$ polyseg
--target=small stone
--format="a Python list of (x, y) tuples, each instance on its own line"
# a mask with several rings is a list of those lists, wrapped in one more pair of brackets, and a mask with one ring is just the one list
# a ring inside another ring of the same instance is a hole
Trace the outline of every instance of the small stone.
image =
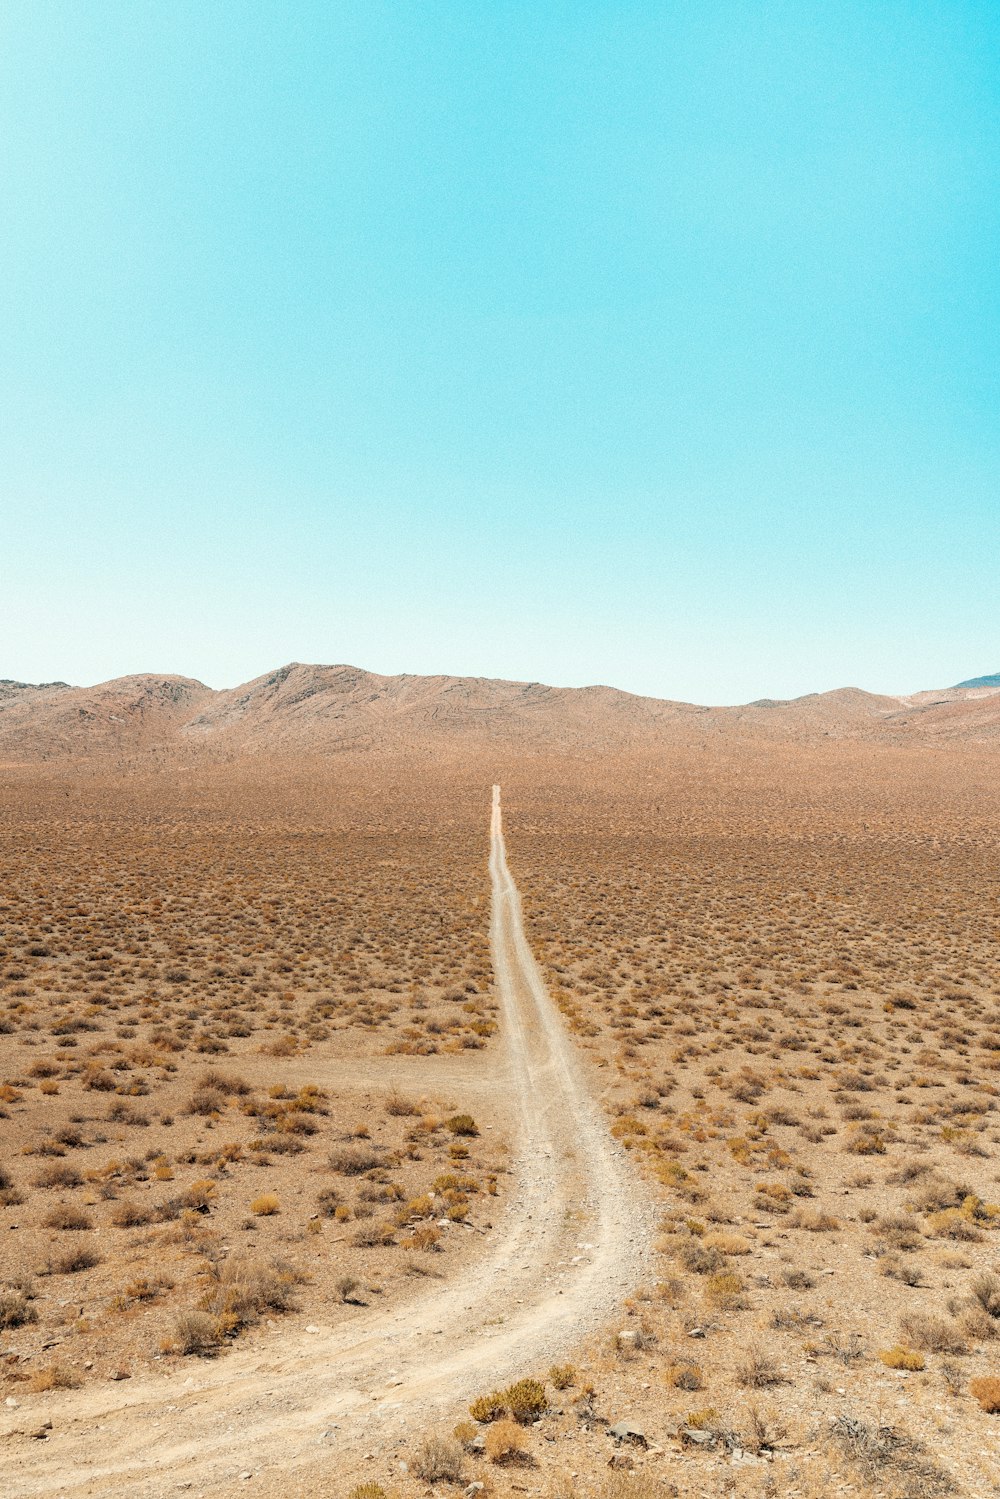
[(19, 1408), (19, 1401), (13, 1397), (6, 1397), (5, 1402), (6, 1408), (15, 1409)]
[(617, 1442), (626, 1442), (643, 1447), (647, 1447), (647, 1438), (642, 1429), (633, 1423), (625, 1420), (609, 1428), (609, 1435)]
[(476, 1497), (484, 1492), (485, 1486), (482, 1481), (473, 1481), (464, 1489), (464, 1499), (476, 1499)]
[(308, 1334), (317, 1334), (320, 1332), (320, 1328), (314, 1324), (310, 1324), (305, 1327), (305, 1332)]

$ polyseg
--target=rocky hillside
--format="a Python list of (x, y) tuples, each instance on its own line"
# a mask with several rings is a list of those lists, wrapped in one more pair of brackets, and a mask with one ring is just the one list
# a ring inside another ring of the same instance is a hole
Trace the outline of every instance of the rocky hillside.
[(1000, 737), (1000, 691), (970, 686), (900, 697), (878, 696), (851, 688), (789, 700), (762, 700), (738, 707), (707, 707), (637, 696), (604, 686), (570, 689), (492, 679), (443, 676), (382, 676), (353, 667), (292, 663), (233, 689), (216, 691), (195, 680), (177, 676), (136, 675), (91, 687), (0, 681), (0, 758), (7, 763), (56, 759), (179, 753), (191, 757), (413, 749), (416, 753), (488, 747), (560, 754), (652, 749), (671, 743), (782, 741), (812, 742), (845, 738), (889, 742), (935, 739), (991, 740)]

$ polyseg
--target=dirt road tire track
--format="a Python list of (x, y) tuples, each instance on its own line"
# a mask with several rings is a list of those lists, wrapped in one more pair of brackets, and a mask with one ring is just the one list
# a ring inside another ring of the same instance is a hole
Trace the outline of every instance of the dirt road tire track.
[[(510, 1377), (543, 1368), (608, 1320), (648, 1268), (652, 1223), (651, 1207), (625, 1152), (613, 1141), (567, 1033), (546, 989), (524, 933), (519, 895), (509, 870), (502, 832), (499, 787), (494, 788), (491, 828), (492, 946), (496, 992), (502, 1013), (506, 1052), (481, 1103), (516, 1118), (518, 1134), (506, 1210), (490, 1236), (488, 1249), (460, 1279), (381, 1315), (365, 1315), (315, 1335), (279, 1330), (215, 1363), (189, 1360), (168, 1374), (53, 1396), (23, 1395), (21, 1409), (0, 1414), (0, 1455), (5, 1499), (33, 1499), (55, 1493), (157, 1499), (194, 1484), (200, 1493), (286, 1494), (293, 1469), (298, 1495), (343, 1476), (369, 1450), (390, 1451), (439, 1418), (454, 1418), (472, 1395)], [(54, 1423), (44, 1443), (28, 1436), (46, 1418)], [(255, 1476), (251, 1486), (238, 1480), (248, 1470)]]

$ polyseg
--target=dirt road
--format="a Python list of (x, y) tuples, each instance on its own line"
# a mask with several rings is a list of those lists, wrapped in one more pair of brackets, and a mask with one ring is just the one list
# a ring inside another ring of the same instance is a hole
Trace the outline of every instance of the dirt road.
[[(496, 991), (502, 1015), (506, 1055), (484, 1059), (494, 1076), (481, 1104), (517, 1121), (516, 1153), (507, 1208), (486, 1241), (484, 1253), (455, 1284), (437, 1284), (420, 1298), (384, 1314), (353, 1310), (336, 1328), (279, 1328), (214, 1363), (190, 1359), (158, 1376), (72, 1392), (19, 1396), (19, 1410), (0, 1409), (0, 1461), (5, 1499), (44, 1495), (163, 1496), (192, 1488), (199, 1494), (286, 1494), (294, 1470), (296, 1495), (329, 1490), (331, 1475), (341, 1482), (367, 1452), (403, 1454), (419, 1433), (436, 1422), (457, 1419), (470, 1397), (506, 1379), (543, 1369), (610, 1318), (647, 1269), (651, 1234), (650, 1207), (625, 1153), (614, 1143), (526, 941), (517, 889), (507, 866), (498, 788), (494, 788), (491, 831), (492, 945)], [(47, 1441), (30, 1437), (46, 1419), (53, 1423)]]

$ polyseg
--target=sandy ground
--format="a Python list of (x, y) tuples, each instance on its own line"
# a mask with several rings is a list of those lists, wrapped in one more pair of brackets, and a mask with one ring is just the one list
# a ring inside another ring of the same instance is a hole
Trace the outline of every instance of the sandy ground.
[(496, 991), (502, 1010), (505, 1050), (482, 1103), (517, 1119), (517, 1151), (505, 1219), (461, 1284), (431, 1289), (423, 1297), (381, 1315), (362, 1312), (351, 1327), (280, 1332), (217, 1363), (198, 1361), (164, 1377), (60, 1394), (26, 1396), (0, 1416), (4, 1493), (10, 1499), (49, 1494), (159, 1496), (185, 1490), (222, 1495), (232, 1488), (263, 1495), (286, 1493), (293, 1471), (297, 1495), (328, 1490), (332, 1471), (341, 1482), (375, 1449), (383, 1460), (404, 1450), (422, 1429), (460, 1414), (472, 1395), (559, 1357), (607, 1320), (649, 1268), (654, 1211), (626, 1153), (612, 1139), (585, 1072), (547, 991), (525, 937), (518, 892), (508, 869), (501, 825), (499, 789), (495, 787), (491, 828), (492, 946)]

